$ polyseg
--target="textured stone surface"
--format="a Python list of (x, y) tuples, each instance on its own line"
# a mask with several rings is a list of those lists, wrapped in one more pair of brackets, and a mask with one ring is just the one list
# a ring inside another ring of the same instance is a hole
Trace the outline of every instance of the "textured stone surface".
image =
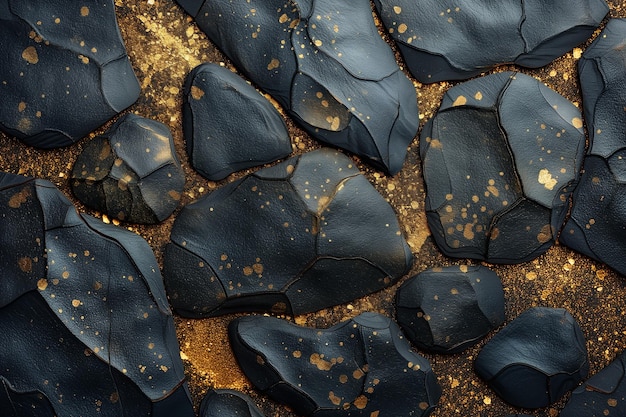
[(231, 59), (238, 69), (263, 90), (272, 95), (294, 119), (316, 139), (350, 151), (367, 159), (377, 167), (395, 175), (400, 170), (405, 158), (407, 146), (416, 134), (418, 126), (417, 100), (413, 85), (397, 66), (392, 50), (381, 38), (374, 23), (369, 0), (342, 2), (330, 0), (252, 0), (248, 2), (237, 2), (190, 0), (178, 0), (209, 38)]
[(175, 151), (171, 134), (167, 126), (159, 122), (131, 114), (124, 116), (104, 134), (95, 138), (87, 143), (75, 162), (72, 172), (72, 190), (77, 198), (86, 205), (112, 217), (125, 221), (137, 223), (156, 223), (165, 219), (174, 211), (179, 202), (185, 181), (184, 173)]
[(0, 40), (0, 58), (3, 63), (0, 68), (0, 129), (30, 145), (42, 148), (53, 148), (69, 145), (91, 132), (116, 114), (132, 104), (139, 97), (139, 85), (129, 62), (116, 20), (113, 0), (83, 3), (66, 0), (38, 1), (1, 0), (0, 5)]
[(212, 316), (234, 311), (269, 311), (293, 314), (300, 314), (349, 301), (388, 286), (408, 272), (413, 257), (401, 233), (394, 211), (353, 164), (352, 160), (334, 151), (324, 149), (298, 156), (229, 184), (183, 208), (174, 223), (170, 242), (166, 247), (164, 263), (164, 277), (172, 305), (177, 312), (186, 316)]
[(215, 390), (211, 389), (206, 394), (201, 404), (199, 414), (200, 417), (264, 417), (263, 413), (257, 407), (249, 396), (240, 392), (231, 390)]
[(0, 285), (0, 386), (0, 410), (16, 410), (17, 415), (45, 417), (74, 415), (190, 417), (194, 415), (186, 385), (173, 321), (156, 261), (148, 244), (136, 234), (103, 223), (91, 217), (79, 215), (69, 201), (48, 181), (0, 173)]
[(403, 283), (396, 293), (396, 314), (397, 320), (409, 340), (420, 349), (442, 353), (457, 353), (474, 344), (503, 323), (505, 318), (504, 303), (504, 295), (500, 279), (496, 273), (483, 266), (467, 266), (463, 265), (429, 269), (418, 274)]
[(585, 159), (584, 170), (579, 186), (575, 190), (572, 214), (561, 235), (560, 242), (584, 254), (607, 264), (625, 276), (626, 273), (626, 172), (626, 19), (611, 19), (601, 34), (585, 52), (579, 62), (579, 71), (586, 122), (591, 141), (591, 146)]
[(342, 322), (328, 329), (322, 330), (297, 326), (285, 320), (262, 316), (250, 316), (236, 319), (229, 325), (229, 334), (234, 353), (242, 369), (255, 387), (275, 400), (289, 405), (301, 416), (370, 416), (374, 415), (413, 416), (428, 416), (440, 398), (441, 390), (427, 360), (414, 352), (401, 333), (399, 328), (391, 319), (375, 313), (364, 313), (356, 318)]
[(512, 405), (530, 409), (544, 407), (555, 402), (577, 385), (586, 377), (589, 367), (585, 342), (581, 329), (572, 316), (562, 308), (534, 307), (525, 311), (494, 336), (481, 350), (475, 361), (475, 370), (499, 396)]
[(206, 63), (195, 68), (187, 77), (183, 99), (183, 119), (187, 152), (193, 166), (201, 175), (210, 180), (220, 180), (236, 171), (268, 163), (289, 155), (292, 150), (289, 135), (284, 121), (272, 104), (241, 78), (229, 70), (216, 64)]
[(546, 251), (554, 242), (568, 209), (568, 198), (578, 178), (585, 145), (581, 115), (573, 104), (535, 79), (519, 73), (504, 72), (490, 75), (460, 84), (447, 91), (438, 112), (425, 126), (421, 134), (420, 149), (426, 186), (426, 208), (430, 230), (441, 251), (447, 256), (479, 259), (494, 263), (516, 263), (531, 260)]
[(590, 37), (609, 10), (604, 0), (558, 0), (547, 3), (542, 0), (507, 0), (495, 2), (484, 0), (473, 0), (460, 3), (449, 0), (426, 0), (418, 3), (412, 0), (374, 0), (375, 4), (388, 31), (395, 41), (410, 71), (420, 82), (427, 83), (471, 78), (502, 63), (513, 63), (526, 67), (535, 68), (543, 66), (567, 52)]
[(573, 391), (571, 396), (564, 408), (560, 413), (560, 417), (617, 416), (621, 416), (626, 415), (626, 381), (624, 377), (626, 370), (626, 354), (622, 353), (612, 362), (606, 367), (594, 375)]

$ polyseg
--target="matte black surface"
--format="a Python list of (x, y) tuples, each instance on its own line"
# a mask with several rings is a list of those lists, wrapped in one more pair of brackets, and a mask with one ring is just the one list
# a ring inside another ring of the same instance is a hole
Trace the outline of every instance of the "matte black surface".
[(554, 242), (568, 209), (568, 198), (579, 176), (585, 145), (581, 115), (573, 104), (535, 79), (519, 73), (503, 72), (462, 83), (447, 91), (438, 112), (425, 126), (421, 134), (420, 147), (426, 190), (426, 208), (430, 230), (440, 250), (447, 256), (485, 260), (492, 263), (516, 263), (528, 261), (544, 253)]
[(606, 367), (594, 375), (573, 391), (569, 400), (560, 414), (560, 417), (621, 416), (626, 415), (626, 381), (624, 377), (626, 370), (626, 354), (623, 353)]
[(186, 384), (173, 321), (156, 261), (148, 244), (138, 235), (77, 213), (74, 207), (50, 182), (0, 172), (0, 262), (2, 269), (0, 276), (0, 382), (0, 410), (15, 410), (18, 416), (48, 417), (77, 415), (176, 417), (194, 416)]
[(396, 293), (396, 314), (397, 320), (409, 340), (420, 349), (441, 353), (457, 353), (478, 342), (491, 331), (501, 325), (505, 318), (503, 289), (500, 279), (496, 273), (483, 266), (467, 266), (463, 265), (429, 269), (418, 274), (403, 283)]
[(171, 235), (171, 242), (166, 246), (163, 273), (172, 305), (179, 314), (192, 317), (213, 316), (235, 311), (271, 311), (279, 313), (302, 314), (352, 300), (388, 286), (408, 272), (412, 262), (412, 254), (401, 232), (393, 209), (358, 170), (350, 159), (335, 151), (323, 149), (292, 158), (270, 168), (266, 168), (216, 190), (184, 208), (175, 220)]
[(417, 2), (413, 0), (373, 0), (388, 31), (397, 44), (410, 72), (422, 83), (467, 79), (480, 74), (500, 64), (513, 63), (526, 67), (535, 68), (543, 66), (567, 52), (590, 37), (610, 9), (604, 0), (556, 0), (548, 2), (541, 0), (504, 0), (495, 2), (488, 0), (473, 0), (460, 3), (450, 0), (429, 0)]
[(476, 371), (500, 397), (514, 406), (532, 409), (548, 406), (561, 398), (565, 393), (578, 385), (587, 375), (589, 367), (585, 342), (581, 329), (572, 316), (566, 310), (559, 308), (535, 307), (525, 311), (494, 336), (481, 350), (474, 363)]
[(579, 72), (586, 121), (591, 143), (584, 165), (585, 169), (579, 186), (575, 190), (572, 214), (561, 235), (560, 241), (567, 246), (595, 259), (602, 261), (622, 274), (626, 275), (626, 200), (626, 110), (626, 19), (611, 19), (605, 29), (585, 52), (579, 62)]
[(0, 82), (0, 129), (30, 145), (42, 148), (54, 148), (68, 145), (80, 139), (135, 102), (139, 96), (140, 88), (131, 66), (117, 25), (113, 0), (83, 3), (67, 0), (38, 0), (32, 1), (0, 0)]
[(289, 155), (292, 150), (291, 143), (285, 122), (270, 102), (241, 78), (228, 69), (217, 64), (205, 63), (196, 67), (187, 77), (183, 99), (183, 122), (187, 153), (194, 168), (204, 177), (210, 180), (220, 180), (237, 171), (271, 162)]
[(391, 319), (375, 313), (364, 313), (355, 318), (342, 322), (328, 329), (322, 330), (297, 326), (285, 320), (264, 316), (249, 316), (236, 319), (230, 323), (229, 334), (232, 348), (243, 371), (255, 387), (275, 400), (288, 405), (299, 415), (308, 416), (419, 416), (428, 416), (436, 405), (441, 394), (441, 390), (427, 360), (414, 352), (396, 324)]
[(264, 417), (263, 413), (257, 407), (249, 396), (240, 392), (232, 390), (209, 390), (205, 396), (200, 406), (199, 417)]
[(380, 36), (374, 23), (369, 0), (357, 0), (338, 2), (331, 0), (253, 0), (246, 2), (186, 0), (179, 2), (208, 36), (233, 62), (240, 71), (262, 89), (273, 96), (294, 120), (298, 122), (316, 139), (350, 151), (365, 158), (377, 167), (393, 175), (402, 168), (408, 145), (416, 135), (419, 123), (415, 88), (397, 65), (392, 51)]
[(86, 205), (110, 216), (124, 221), (136, 223), (157, 223), (170, 216), (178, 205), (185, 182), (185, 176), (175, 151), (172, 136), (167, 126), (159, 122), (131, 114), (127, 114), (119, 119), (106, 133), (93, 139), (86, 145), (74, 164), (71, 181), (72, 190), (77, 198)]

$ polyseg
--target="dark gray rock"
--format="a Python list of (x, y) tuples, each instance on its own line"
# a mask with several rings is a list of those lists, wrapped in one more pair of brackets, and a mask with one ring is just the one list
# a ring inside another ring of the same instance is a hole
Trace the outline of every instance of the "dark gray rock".
[(210, 180), (220, 180), (237, 171), (271, 162), (289, 155), (292, 150), (289, 136), (286, 125), (278, 112), (272, 104), (241, 78), (228, 69), (215, 64), (205, 63), (195, 68), (187, 77), (183, 99), (183, 122), (187, 152), (193, 166), (201, 175)]
[(255, 387), (275, 400), (288, 405), (300, 416), (356, 416), (367, 417), (379, 415), (424, 417), (430, 415), (440, 398), (441, 390), (428, 361), (413, 351), (397, 325), (389, 318), (373, 313), (364, 313), (359, 316), (323, 330), (298, 326), (277, 318), (262, 316), (249, 316), (236, 319), (229, 325), (229, 336), (235, 356), (243, 371)]
[(535, 307), (525, 311), (492, 338), (481, 350), (475, 361), (475, 370), (502, 399), (514, 406), (531, 409), (545, 407), (559, 400), (565, 393), (578, 385), (587, 375), (589, 367), (585, 342), (581, 329), (574, 319), (566, 310), (557, 308)]
[(439, 111), (425, 126), (421, 134), (420, 149), (426, 186), (426, 208), (429, 227), (440, 250), (447, 256), (485, 260), (492, 263), (517, 263), (531, 260), (546, 251), (554, 242), (568, 209), (568, 199), (577, 181), (584, 153), (585, 141), (580, 113), (573, 104), (535, 79), (519, 73), (504, 72), (490, 75), (457, 85), (445, 94)]
[(156, 260), (148, 244), (136, 234), (104, 223), (91, 217), (79, 215), (73, 206), (50, 182), (4, 173), (0, 173), (0, 274), (0, 401), (2, 413), (12, 410), (19, 416), (53, 417), (74, 415), (119, 417), (123, 416), (190, 417), (194, 415), (186, 383), (173, 320)]
[(338, 2), (331, 0), (252, 0), (248, 2), (230, 2), (195, 0), (178, 0), (205, 33), (233, 62), (241, 72), (260, 88), (274, 97), (289, 114), (296, 121), (316, 139), (350, 151), (366, 159), (377, 167), (393, 175), (402, 168), (408, 145), (416, 135), (419, 123), (415, 88), (397, 65), (392, 51), (379, 35), (373, 20), (369, 0), (357, 0)]
[(626, 213), (626, 110), (626, 47), (626, 19), (611, 19), (605, 29), (585, 52), (579, 62), (580, 81), (587, 128), (591, 141), (591, 146), (585, 159), (584, 170), (580, 183), (574, 193), (574, 201), (571, 216), (566, 224), (560, 237), (562, 243), (586, 255), (603, 262), (623, 275), (626, 275), (626, 224), (624, 220)]
[(249, 396), (240, 392), (231, 390), (209, 390), (203, 399), (200, 406), (199, 417), (264, 417), (264, 415), (258, 408)]
[(626, 415), (626, 379), (624, 378), (626, 371), (626, 354), (623, 353), (606, 367), (590, 378), (574, 390), (564, 408), (560, 413), (560, 417), (616, 416), (621, 416)]
[(547, 2), (540, 0), (510, 0), (494, 2), (485, 0), (477, 0), (458, 2), (434, 0), (416, 2), (412, 0), (375, 0), (374, 2), (383, 22), (402, 55), (410, 72), (422, 83), (433, 83), (438, 81), (467, 79), (486, 71), (499, 64), (514, 63), (525, 67), (536, 68), (547, 64), (589, 38), (608, 12), (609, 8), (604, 0), (559, 0)]
[(396, 314), (397, 320), (409, 340), (420, 349), (441, 353), (457, 353), (478, 342), (491, 331), (495, 329), (503, 323), (505, 318), (504, 303), (504, 295), (500, 279), (496, 273), (483, 266), (468, 266), (464, 265), (430, 269), (422, 272), (403, 283), (396, 293)]
[(163, 273), (171, 304), (179, 314), (192, 317), (213, 316), (235, 311), (269, 311), (292, 314), (300, 314), (343, 303), (376, 291), (390, 285), (409, 271), (413, 256), (402, 235), (393, 209), (358, 170), (350, 159), (334, 151), (323, 149), (292, 158), (224, 186), (182, 209), (173, 226), (170, 243), (166, 246)]
[(139, 96), (139, 85), (127, 56), (115, 17), (115, 6), (113, 0), (107, 0), (85, 4), (66, 0), (41, 1), (0, 0), (0, 55), (2, 62), (0, 69), (0, 129), (30, 145), (42, 148), (54, 148), (68, 145), (80, 139), (132, 104)]
[(131, 114), (127, 114), (119, 119), (105, 134), (98, 136), (86, 144), (74, 165), (71, 177), (72, 190), (76, 197), (86, 205), (112, 217), (132, 223), (157, 223), (170, 216), (178, 205), (185, 182), (184, 173), (175, 151), (172, 137), (168, 127), (162, 123)]

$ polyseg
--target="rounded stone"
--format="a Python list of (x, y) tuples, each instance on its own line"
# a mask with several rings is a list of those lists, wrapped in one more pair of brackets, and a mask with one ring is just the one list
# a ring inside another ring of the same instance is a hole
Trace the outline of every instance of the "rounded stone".
[(238, 391), (222, 389), (211, 389), (207, 391), (200, 405), (199, 417), (265, 417), (248, 395)]

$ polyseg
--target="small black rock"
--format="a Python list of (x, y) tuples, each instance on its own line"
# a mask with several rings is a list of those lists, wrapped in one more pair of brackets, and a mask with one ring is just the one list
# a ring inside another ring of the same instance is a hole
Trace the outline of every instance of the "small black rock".
[(554, 242), (568, 209), (568, 198), (578, 178), (584, 153), (585, 141), (580, 112), (573, 104), (535, 79), (519, 73), (503, 72), (468, 81), (448, 90), (437, 113), (425, 126), (421, 134), (420, 146), (426, 190), (426, 208), (429, 227), (440, 250), (447, 256), (478, 259), (493, 263), (516, 263), (528, 261), (544, 253)]
[(243, 371), (255, 387), (275, 400), (290, 406), (299, 414), (305, 416), (356, 416), (367, 417), (379, 415), (424, 417), (430, 414), (440, 398), (441, 390), (428, 361), (413, 351), (395, 323), (389, 318), (373, 313), (364, 313), (353, 319), (345, 321), (325, 330), (301, 327), (284, 320), (263, 316), (250, 316), (236, 319), (229, 325), (229, 336), (235, 356)]
[(457, 353), (476, 343), (490, 332), (502, 324), (505, 318), (504, 303), (504, 295), (500, 279), (496, 273), (483, 266), (468, 266), (464, 265), (430, 269), (422, 272), (406, 281), (398, 290), (396, 296), (396, 313), (398, 322), (411, 342), (421, 349), (441, 353)]
[(272, 104), (241, 78), (228, 69), (216, 64), (205, 63), (195, 68), (187, 77), (183, 99), (183, 121), (187, 152), (193, 166), (201, 175), (210, 180), (219, 180), (236, 171), (268, 163), (287, 156), (292, 152), (291, 144), (286, 125), (278, 112)]
[(163, 273), (171, 304), (179, 314), (191, 317), (213, 316), (238, 311), (272, 311), (277, 313), (302, 314), (349, 301), (381, 289), (393, 283), (409, 271), (413, 256), (402, 234), (393, 209), (358, 170), (351, 159), (335, 151), (323, 149), (291, 158), (272, 167), (265, 168), (216, 190), (182, 209), (172, 227), (171, 242), (166, 246)]
[(559, 415), (563, 417), (615, 416), (622, 416), (626, 415), (626, 353), (623, 353), (606, 367), (593, 376), (580, 386), (573, 391), (569, 400)]
[(135, 102), (139, 96), (140, 88), (131, 66), (116, 21), (114, 0), (85, 3), (55, 0), (39, 1), (0, 0), (0, 54), (3, 58), (0, 73), (0, 129), (30, 145), (42, 148), (54, 148), (68, 145), (80, 139)]
[(525, 311), (492, 338), (481, 350), (475, 361), (475, 370), (502, 399), (514, 406), (533, 409), (547, 406), (557, 401), (568, 391), (578, 385), (588, 373), (589, 367), (585, 342), (581, 329), (574, 319), (566, 310), (558, 308), (536, 307)]
[(393, 175), (401, 169), (405, 158), (408, 144), (415, 138), (419, 123), (415, 87), (399, 68), (391, 49), (381, 38), (373, 19), (369, 0), (355, 0), (340, 2), (332, 0), (253, 0), (242, 2), (191, 0), (177, 0), (208, 36), (233, 62), (240, 71), (263, 90), (273, 96), (290, 115), (296, 121), (315, 138), (329, 144), (351, 151)]
[(200, 406), (199, 417), (265, 417), (249, 396), (237, 391), (220, 389), (221, 390), (209, 390), (203, 399)]
[(139, 223), (157, 223), (168, 217), (178, 205), (185, 182), (184, 173), (176, 155), (172, 137), (168, 127), (162, 123), (131, 114), (127, 114), (119, 119), (106, 133), (95, 138), (87, 144), (75, 162), (72, 173), (72, 190), (77, 198), (86, 205), (112, 217), (128, 222)]
[(374, 0), (383, 22), (402, 55), (410, 72), (422, 83), (466, 79), (480, 74), (499, 64), (514, 63), (525, 67), (536, 68), (547, 64), (589, 38), (610, 10), (604, 0), (554, 0), (547, 3), (543, 0), (505, 1), (495, 2), (484, 0), (474, 0), (457, 3), (449, 1), (431, 0), (416, 2), (412, 0)]

